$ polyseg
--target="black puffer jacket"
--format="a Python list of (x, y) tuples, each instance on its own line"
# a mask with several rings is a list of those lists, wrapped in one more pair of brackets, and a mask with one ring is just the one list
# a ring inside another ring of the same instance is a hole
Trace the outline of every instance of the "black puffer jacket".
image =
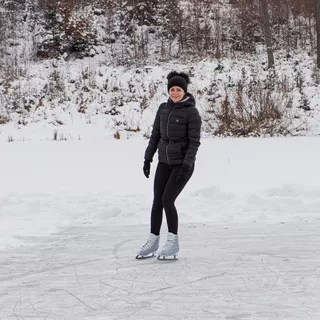
[(179, 164), (183, 164), (191, 167), (194, 163), (200, 142), (201, 118), (198, 111), (195, 106), (195, 98), (189, 93), (179, 102), (175, 103), (169, 98), (167, 102), (160, 105), (156, 115), (150, 140), (147, 148), (145, 152), (145, 160), (152, 162), (153, 156), (158, 148), (159, 162), (166, 163), (172, 165)]

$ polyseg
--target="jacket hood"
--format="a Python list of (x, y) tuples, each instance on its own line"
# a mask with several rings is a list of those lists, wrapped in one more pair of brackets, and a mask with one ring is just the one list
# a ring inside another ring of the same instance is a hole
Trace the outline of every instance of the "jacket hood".
[(194, 96), (191, 93), (187, 92), (182, 100), (181, 99), (178, 103), (174, 103), (170, 97), (169, 98), (167, 102), (167, 103), (169, 106), (178, 108), (185, 107), (195, 107), (196, 104)]

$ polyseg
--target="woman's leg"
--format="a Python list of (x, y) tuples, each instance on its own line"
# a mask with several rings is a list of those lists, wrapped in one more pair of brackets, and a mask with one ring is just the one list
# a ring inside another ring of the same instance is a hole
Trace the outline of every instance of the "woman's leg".
[(164, 190), (162, 199), (162, 203), (165, 210), (168, 228), (168, 232), (175, 234), (179, 233), (178, 232), (178, 216), (176, 208), (174, 203), (177, 198), (181, 192), (184, 188), (191, 177), (194, 171), (194, 165), (193, 165), (187, 175), (186, 180), (182, 181), (178, 183), (176, 181), (176, 177), (179, 170), (181, 166), (174, 167), (171, 173), (168, 181)]
[(156, 170), (154, 184), (154, 197), (152, 209), (151, 214), (151, 233), (156, 234), (154, 235), (159, 235), (161, 227), (163, 214), (163, 205), (162, 201), (163, 195), (165, 189), (172, 170), (169, 165), (159, 162)]

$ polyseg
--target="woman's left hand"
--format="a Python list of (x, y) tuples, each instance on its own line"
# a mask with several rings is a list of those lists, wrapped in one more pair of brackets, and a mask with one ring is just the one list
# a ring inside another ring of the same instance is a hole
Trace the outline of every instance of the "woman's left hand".
[(176, 178), (176, 182), (178, 182), (178, 183), (183, 181), (186, 180), (188, 172), (189, 172), (190, 168), (190, 167), (186, 165), (182, 165), (177, 174)]

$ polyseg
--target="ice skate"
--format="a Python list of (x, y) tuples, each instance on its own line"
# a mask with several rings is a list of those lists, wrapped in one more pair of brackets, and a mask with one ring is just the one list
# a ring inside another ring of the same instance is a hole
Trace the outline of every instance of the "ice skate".
[(158, 252), (157, 257), (158, 260), (177, 260), (178, 253), (179, 249), (179, 242), (178, 235), (176, 235), (172, 233), (169, 232), (167, 237), (167, 241), (163, 248)]
[(154, 256), (157, 251), (159, 247), (159, 244), (160, 236), (155, 235), (152, 233), (150, 233), (147, 241), (137, 253), (136, 259), (141, 259), (150, 258)]

